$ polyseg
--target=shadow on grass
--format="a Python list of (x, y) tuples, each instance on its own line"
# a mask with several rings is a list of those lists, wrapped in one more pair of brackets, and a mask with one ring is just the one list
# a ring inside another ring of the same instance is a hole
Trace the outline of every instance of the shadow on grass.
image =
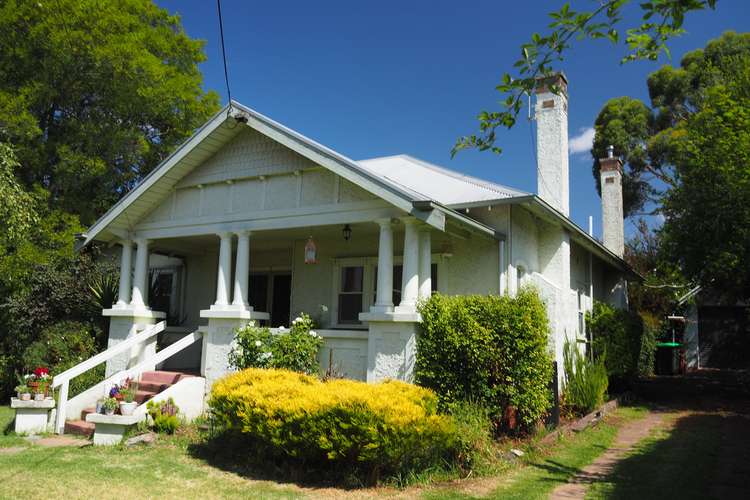
[(666, 437), (657, 435), (641, 442), (630, 455), (616, 464), (610, 474), (600, 482), (594, 481), (591, 494), (595, 498), (637, 499), (660, 498), (750, 498), (750, 485), (747, 480), (750, 475), (750, 421), (745, 415), (733, 413), (694, 413), (678, 419)]
[(302, 487), (317, 488), (335, 487), (341, 489), (353, 490), (371, 485), (366, 476), (358, 471), (350, 471), (323, 469), (320, 464), (308, 463), (299, 460), (275, 458), (273, 454), (258, 443), (240, 434), (224, 433), (198, 443), (193, 443), (188, 446), (188, 454), (215, 468), (238, 475), (247, 479), (292, 484)]

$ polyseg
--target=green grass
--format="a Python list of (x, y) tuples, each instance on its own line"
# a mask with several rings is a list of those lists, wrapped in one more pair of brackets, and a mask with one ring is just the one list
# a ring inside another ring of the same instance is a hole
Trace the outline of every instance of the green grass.
[(635, 498), (645, 499), (658, 497), (662, 492), (669, 492), (669, 497), (685, 499), (696, 498), (747, 498), (748, 461), (750, 457), (747, 446), (749, 432), (746, 418), (730, 414), (712, 413), (692, 413), (680, 416), (670, 415), (665, 418), (675, 419), (674, 426), (658, 429), (649, 437), (637, 444), (624, 460), (620, 461), (605, 481), (593, 484), (585, 497), (595, 499), (606, 498), (624, 499)]
[[(174, 497), (191, 498), (294, 498), (300, 496), (299, 490), (280, 486), (273, 482), (256, 480), (208, 466), (188, 453), (188, 439), (176, 437), (162, 440), (154, 446), (120, 447), (72, 447), (46, 448), (31, 444), (23, 438), (11, 433), (0, 435), (0, 448), (23, 446), (24, 450), (11, 453), (0, 453), (0, 498), (89, 498), (102, 497), (141, 498)], [(13, 417), (13, 411), (6, 407), (0, 407), (0, 426), (5, 429)]]
[(619, 409), (610, 417), (596, 426), (574, 435), (563, 438), (550, 450), (528, 450), (519, 467), (505, 476), (497, 479), (497, 484), (487, 493), (459, 493), (451, 489), (444, 489), (426, 493), (423, 497), (432, 500), (462, 498), (545, 499), (555, 487), (564, 484), (584, 467), (590, 463), (612, 444), (616, 436), (618, 428), (614, 423), (643, 417), (647, 410), (639, 407)]

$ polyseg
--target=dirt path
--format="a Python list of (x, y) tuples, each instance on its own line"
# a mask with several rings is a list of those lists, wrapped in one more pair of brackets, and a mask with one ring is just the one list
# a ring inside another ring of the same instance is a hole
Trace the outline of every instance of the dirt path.
[(572, 478), (570, 482), (555, 489), (550, 496), (550, 500), (574, 499), (580, 499), (584, 498), (589, 485), (594, 482), (604, 479), (613, 469), (616, 464), (639, 442), (650, 434), (653, 429), (662, 424), (663, 415), (652, 411), (645, 418), (626, 423), (618, 432), (614, 444), (592, 463)]

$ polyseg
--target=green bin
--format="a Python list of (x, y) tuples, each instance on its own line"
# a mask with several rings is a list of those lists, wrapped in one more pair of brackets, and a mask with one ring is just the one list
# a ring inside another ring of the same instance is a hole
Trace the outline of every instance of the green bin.
[(656, 361), (656, 375), (676, 375), (679, 371), (679, 349), (682, 345), (677, 342), (657, 342)]

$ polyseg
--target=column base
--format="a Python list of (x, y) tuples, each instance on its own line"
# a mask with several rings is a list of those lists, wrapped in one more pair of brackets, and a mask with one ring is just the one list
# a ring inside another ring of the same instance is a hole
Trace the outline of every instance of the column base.
[(367, 313), (361, 313), (358, 319), (369, 323), (368, 340), (368, 355), (367, 382), (374, 382), (387, 379), (395, 379), (412, 382), (414, 377), (414, 368), (416, 360), (416, 340), (418, 325), (421, 321), (421, 315), (413, 311), (401, 311), (381, 312), (372, 309)]
[(266, 312), (255, 311), (252, 307), (245, 307), (230, 305), (212, 305), (210, 309), (200, 311), (200, 317), (203, 318), (229, 319), (246, 320), (270, 320), (270, 314)]

